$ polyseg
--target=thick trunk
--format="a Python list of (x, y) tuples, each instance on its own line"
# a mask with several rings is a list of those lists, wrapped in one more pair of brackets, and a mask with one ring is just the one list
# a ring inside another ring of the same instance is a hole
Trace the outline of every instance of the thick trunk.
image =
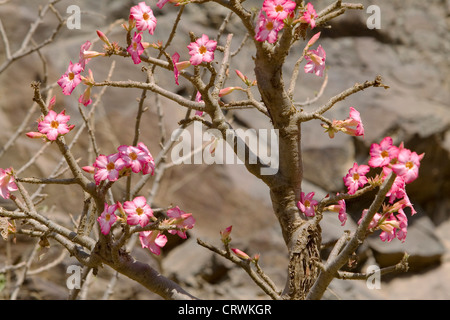
[(304, 300), (318, 276), (320, 271), (317, 264), (320, 260), (321, 230), (319, 225), (313, 220), (307, 220), (303, 217), (301, 217), (295, 201), (295, 197), (292, 191), (279, 189), (278, 191), (271, 191), (271, 195), (274, 211), (279, 221), (288, 250), (289, 260), (287, 280), (283, 293), (284, 299), (299, 300)]
[(282, 68), (283, 62), (272, 58), (259, 49), (256, 56), (255, 72), (262, 99), (268, 109), (274, 128), (279, 130), (279, 170), (276, 178), (270, 186), (273, 208), (281, 227), (284, 239), (288, 249), (289, 259), (287, 282), (282, 296), (287, 299), (304, 299), (317, 278), (319, 272), (316, 261), (319, 261), (319, 250), (321, 242), (321, 231), (319, 226), (300, 212), (296, 205), (300, 198), (303, 173), (301, 153), (301, 126), (294, 120), (294, 116), (297, 112), (287, 94), (282, 76)]

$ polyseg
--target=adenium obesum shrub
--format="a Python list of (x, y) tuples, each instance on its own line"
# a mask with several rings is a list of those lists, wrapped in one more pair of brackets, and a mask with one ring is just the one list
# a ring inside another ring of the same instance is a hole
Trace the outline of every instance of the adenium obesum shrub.
[[(309, 254), (318, 251), (319, 242), (308, 241), (314, 248), (299, 247), (304, 241), (290, 238), (312, 232), (311, 236), (325, 211), (334, 212), (343, 226), (347, 220), (346, 201), (378, 188), (383, 202), (375, 212), (369, 208), (362, 211), (360, 225), (369, 212), (372, 217), (365, 234), (381, 229), (380, 239), (388, 242), (396, 238), (404, 242), (407, 234), (408, 218), (403, 209), (409, 208), (412, 215), (416, 212), (406, 193), (406, 185), (417, 179), (421, 160), (424, 156), (405, 148), (402, 142), (397, 147), (389, 136), (370, 146), (370, 158), (367, 165), (355, 162), (343, 179), (346, 190), (333, 196), (328, 195), (323, 199), (314, 199), (315, 192), (301, 192), (301, 153), (294, 149), (299, 144), (285, 138), (302, 134), (291, 124), (318, 119), (331, 139), (340, 132), (355, 137), (364, 137), (364, 127), (360, 112), (354, 107), (349, 107), (349, 116), (343, 120), (328, 120), (322, 115), (337, 102), (369, 86), (386, 88), (379, 79), (357, 86), (310, 114), (295, 108), (285, 88), (280, 89), (280, 68), (271, 69), (272, 65), (282, 65), (290, 47), (301, 39), (305, 40), (307, 32), (312, 33), (298, 62), (306, 61), (303, 70), (309, 76), (326, 77), (326, 49), (320, 45), (312, 49), (320, 39), (321, 32), (315, 32), (316, 28), (339, 14), (335, 10), (360, 9), (359, 6), (339, 2), (317, 13), (312, 3), (288, 0), (265, 0), (255, 16), (245, 10), (239, 1), (212, 0), (233, 11), (243, 22), (256, 47), (255, 76), (266, 81), (253, 80), (238, 70), (230, 75), (228, 68), (229, 47), (220, 46), (218, 41), (206, 34), (196, 37), (192, 33), (184, 51), (169, 51), (170, 46), (153, 37), (158, 26), (157, 19), (151, 7), (155, 3), (140, 2), (129, 9), (128, 22), (121, 25), (126, 34), (126, 46), (110, 41), (104, 32), (97, 30), (97, 35), (103, 43), (103, 51), (93, 51), (91, 41), (81, 44), (77, 62), (69, 61), (68, 68), (57, 82), (65, 96), (71, 96), (78, 85), (86, 86), (77, 101), (86, 108), (93, 105), (92, 92), (97, 86), (130, 87), (151, 90), (196, 111), (190, 122), (200, 121), (207, 126), (218, 128), (229, 128), (220, 109), (226, 105), (220, 98), (236, 91), (246, 94), (249, 100), (228, 104), (230, 108), (250, 105), (267, 116), (275, 127), (285, 131), (282, 137), (283, 149), (280, 173), (271, 178), (258, 175), (250, 163), (245, 163), (249, 171), (267, 184), (273, 196), (285, 193), (283, 201), (274, 201), (274, 208), (279, 218), (290, 255), (290, 271), (307, 273), (291, 278), (283, 294), (263, 275), (259, 264), (260, 254), (251, 257), (240, 249), (230, 247), (232, 226), (220, 231), (224, 251), (201, 241), (202, 245), (243, 267), (257, 284), (272, 298), (305, 298), (309, 292), (297, 293), (298, 287), (310, 289), (320, 279), (317, 258)], [(64, 142), (64, 136), (70, 134), (76, 126), (69, 123), (71, 117), (63, 109), (58, 114), (55, 97), (46, 106), (35, 89), (35, 99), (41, 107), (42, 115), (37, 121), (37, 131), (27, 132), (27, 136), (56, 144), (64, 155), (75, 178), (69, 181), (41, 180), (42, 183), (77, 183), (95, 200), (97, 226), (100, 232), (99, 243), (108, 243), (107, 247), (121, 248), (133, 232), (138, 233), (141, 246), (158, 256), (167, 242), (166, 232), (186, 239), (188, 230), (193, 228), (196, 221), (192, 215), (173, 205), (166, 209), (162, 218), (156, 215), (147, 198), (141, 195), (135, 195), (122, 201), (108, 201), (105, 195), (117, 181), (135, 176), (154, 176), (158, 169), (152, 154), (143, 142), (117, 146), (116, 152), (109, 154), (97, 154), (94, 162), (78, 167)], [(190, 82), (196, 91), (191, 100), (169, 93), (152, 82), (142, 83), (96, 82), (93, 71), (87, 68), (94, 60), (112, 56), (126, 57), (131, 63), (164, 68), (178, 86), (181, 77)], [(21, 183), (32, 181), (16, 177), (14, 168), (0, 169), (0, 197), (15, 200), (19, 208), (24, 208), (13, 193), (21, 192), (31, 213), (29, 219), (38, 219), (21, 187)], [(151, 287), (150, 281), (157, 283), (158, 279), (141, 278), (131, 270), (132, 266), (123, 267), (124, 262), (111, 252), (111, 259), (103, 257), (108, 264)], [(161, 10), (168, 2), (181, 8), (188, 4), (198, 2), (202, 5), (210, 1), (180, 0), (158, 0), (156, 6)], [(224, 86), (224, 78), (235, 76), (243, 82), (243, 86)], [(211, 73), (209, 83), (203, 82), (200, 70)], [(257, 88), (262, 97), (260, 102), (253, 98), (252, 88)], [(300, 259), (310, 259), (306, 263), (309, 267), (296, 268)], [(337, 273), (322, 266), (322, 274), (329, 272), (333, 278)], [(256, 265), (259, 276), (251, 273), (250, 264)], [(166, 298), (174, 298), (168, 292), (155, 290)], [(150, 49), (158, 53), (158, 58), (152, 58)], [(189, 60), (179, 61), (182, 55), (190, 56)], [(14, 225), (8, 224), (8, 232), (14, 232)], [(303, 279), (301, 284), (293, 283), (294, 279)], [(294, 204), (291, 195), (293, 189), (296, 193)], [(173, 291), (185, 293), (174, 285)], [(318, 269), (317, 274), (310, 271), (310, 267)], [(219, 54), (224, 57), (222, 62), (216, 58)], [(305, 227), (303, 234), (295, 230)], [(296, 211), (292, 217), (292, 204)]]

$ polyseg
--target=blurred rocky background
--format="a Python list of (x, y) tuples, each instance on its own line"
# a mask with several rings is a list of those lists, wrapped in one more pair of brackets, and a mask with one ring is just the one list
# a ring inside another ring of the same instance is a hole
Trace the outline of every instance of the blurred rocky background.
[[(420, 153), (425, 152), (418, 179), (406, 189), (418, 213), (411, 218), (406, 242), (382, 243), (376, 233), (358, 251), (352, 271), (363, 271), (370, 265), (388, 266), (397, 263), (406, 251), (410, 256), (410, 271), (406, 274), (382, 276), (381, 289), (368, 290), (365, 282), (334, 280), (324, 299), (450, 299), (450, 62), (450, 0), (372, 1), (362, 0), (363, 6), (377, 5), (381, 10), (381, 29), (367, 29), (366, 22), (371, 15), (364, 10), (348, 12), (323, 29), (319, 43), (326, 49), (329, 81), (322, 97), (315, 103), (304, 108), (314, 109), (336, 94), (358, 83), (373, 79), (380, 73), (390, 90), (370, 88), (346, 99), (325, 115), (332, 119), (345, 119), (351, 106), (359, 110), (365, 126), (365, 137), (355, 139), (340, 133), (331, 141), (316, 120), (303, 126), (303, 143), (305, 170), (304, 192), (315, 191), (317, 198), (345, 190), (341, 179), (354, 162), (366, 163), (370, 145), (389, 134), (397, 144), (403, 141), (406, 147)], [(286, 251), (277, 221), (273, 214), (267, 188), (244, 170), (243, 165), (176, 165), (166, 172), (155, 200), (154, 206), (179, 205), (184, 211), (192, 213), (198, 222), (186, 241), (173, 240), (157, 260), (137, 245), (133, 251), (137, 259), (151, 263), (163, 273), (185, 286), (187, 290), (203, 299), (263, 299), (267, 298), (242, 270), (196, 244), (196, 237), (220, 245), (219, 231), (233, 225), (233, 245), (251, 254), (261, 253), (260, 265), (279, 287), (283, 288), (287, 262)], [(53, 42), (41, 50), (48, 75), (48, 84), (54, 83), (66, 69), (70, 60), (77, 61), (81, 43), (96, 38), (95, 29), (106, 32), (113, 21), (128, 18), (129, 8), (138, 2), (129, 0), (63, 1), (54, 6), (64, 15), (68, 6), (75, 4), (81, 8), (81, 28), (70, 30), (64, 27)], [(0, 76), (0, 146), (4, 146), (23, 120), (32, 104), (31, 81), (43, 80), (44, 70), (40, 57), (34, 53), (11, 64)], [(113, 153), (118, 145), (131, 143), (140, 91), (108, 88), (96, 113), (96, 133), (102, 153)], [(188, 31), (214, 37), (228, 12), (216, 4), (187, 6), (170, 52), (178, 51), (187, 60)], [(67, 256), (55, 268), (27, 277), (19, 294), (18, 299), (65, 299), (69, 296), (66, 284), (68, 266), (78, 262)], [(0, 18), (9, 40), (12, 52), (19, 49), (21, 42), (45, 1), (11, 0), (0, 3)], [(81, 213), (83, 194), (77, 189), (48, 186), (44, 191), (49, 196), (41, 208), (51, 218), (71, 227), (71, 215), (76, 219)], [(145, 74), (129, 60), (113, 58), (92, 60), (89, 65), (97, 81), (104, 79), (113, 60), (117, 62), (112, 79), (145, 81)], [(342, 228), (335, 214), (327, 213), (322, 223), (324, 243), (336, 240), (344, 230), (351, 230), (360, 216), (361, 210), (368, 205), (368, 198), (347, 205), (353, 218)], [(0, 159), (0, 167), (20, 168), (43, 144), (39, 141), (22, 137)], [(144, 114), (141, 138), (155, 156), (159, 150), (160, 135), (154, 97), (150, 94), (146, 104), (150, 110)], [(27, 260), (36, 240), (18, 236), (14, 244), (0, 240), (0, 270), (9, 254), (9, 264)], [(146, 1), (153, 9), (159, 22), (154, 36), (145, 38), (148, 42), (165, 41), (179, 9), (169, 4), (159, 11), (154, 0)], [(159, 299), (132, 281), (120, 276), (111, 299)], [(44, 177), (50, 173), (61, 157), (52, 145), (23, 175)], [(314, 98), (324, 79), (301, 73), (295, 92), (295, 102)], [(235, 127), (270, 128), (268, 121), (258, 111), (239, 111), (232, 114)], [(253, 79), (251, 44), (247, 43), (232, 62), (229, 83), (236, 83), (233, 70), (238, 69)], [(57, 108), (65, 108), (72, 117), (71, 124), (80, 125), (76, 99), (83, 90), (78, 87), (71, 97), (65, 97), (56, 86), (53, 92), (57, 97)], [(104, 268), (92, 279), (87, 298), (101, 299), (113, 275), (110, 269)], [(186, 111), (161, 97), (167, 134), (171, 134)], [(157, 72), (157, 81), (163, 86), (188, 97), (192, 90), (184, 81), (175, 86), (172, 74)], [(50, 11), (32, 39), (38, 43), (48, 38), (58, 21)], [(47, 252), (32, 262), (31, 270), (60, 258), (61, 248), (52, 242)], [(224, 32), (234, 34), (233, 47), (237, 48), (245, 33), (233, 17)], [(83, 166), (91, 164), (87, 158), (88, 139), (86, 134), (74, 151)], [(288, 84), (291, 68), (304, 48), (298, 44), (290, 54), (284, 73)], [(123, 30), (116, 25), (107, 36), (124, 44)], [(246, 0), (245, 7), (259, 9), (262, 1)], [(312, 2), (318, 11), (333, 1), (318, 0)], [(13, 287), (19, 273), (9, 273), (9, 290)], [(5, 60), (5, 46), (0, 42), (0, 66)], [(36, 112), (25, 131), (35, 130)], [(150, 192), (151, 181), (142, 192)], [(7, 298), (5, 287), (0, 297)], [(99, 41), (93, 49), (101, 50)]]

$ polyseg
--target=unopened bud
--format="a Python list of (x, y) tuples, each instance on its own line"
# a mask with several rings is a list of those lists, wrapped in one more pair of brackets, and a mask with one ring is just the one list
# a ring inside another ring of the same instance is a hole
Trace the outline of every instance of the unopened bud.
[(232, 251), (240, 258), (244, 260), (251, 260), (250, 256), (244, 252), (239, 249), (235, 248), (231, 248)]
[(107, 37), (102, 31), (98, 30), (97, 29), (97, 34), (102, 41), (108, 46), (111, 46), (111, 44), (108, 38)]

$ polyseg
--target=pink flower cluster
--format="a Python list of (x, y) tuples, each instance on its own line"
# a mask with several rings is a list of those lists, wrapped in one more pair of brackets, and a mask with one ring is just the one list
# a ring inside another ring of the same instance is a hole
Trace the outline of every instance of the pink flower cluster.
[(117, 148), (118, 152), (108, 155), (99, 155), (93, 165), (94, 166), (87, 166), (83, 167), (83, 170), (89, 173), (93, 173), (95, 182), (98, 186), (103, 181), (111, 181), (109, 182), (117, 181), (120, 177), (128, 175), (130, 171), (137, 173), (141, 172), (144, 174), (154, 174), (155, 166), (154, 160), (146, 145), (140, 142), (135, 146), (122, 145)]
[[(359, 165), (355, 162), (343, 179), (349, 195), (353, 195), (361, 188), (370, 182), (367, 176), (371, 168), (382, 168), (381, 174), (371, 180), (381, 183), (392, 173), (396, 175), (393, 185), (386, 195), (388, 202), (384, 204), (382, 213), (376, 213), (368, 229), (374, 230), (381, 229), (382, 233), (380, 235), (381, 240), (389, 242), (396, 237), (404, 242), (407, 234), (408, 221), (404, 209), (409, 207), (413, 216), (416, 212), (406, 193), (406, 185), (417, 179), (419, 173), (420, 163), (424, 156), (424, 154), (419, 155), (411, 150), (404, 148), (403, 143), (398, 147), (393, 145), (393, 141), (391, 137), (385, 137), (379, 144), (373, 143), (370, 149), (370, 159), (367, 165)], [(300, 199), (297, 204), (299, 210), (308, 217), (314, 217), (319, 202), (313, 199), (314, 191), (307, 194), (301, 192)], [(324, 208), (328, 211), (337, 212), (342, 225), (346, 224), (347, 217), (345, 200), (341, 199), (335, 204)], [(363, 210), (363, 217), (367, 214), (367, 210)], [(361, 219), (358, 224), (363, 220)]]
[[(295, 15), (296, 3), (291, 0), (264, 0), (262, 8), (259, 13), (255, 28), (255, 40), (262, 42), (266, 41), (272, 44), (278, 41), (278, 33), (284, 28), (285, 24), (294, 24), (298, 22), (308, 24), (313, 29), (316, 24), (315, 20), (317, 16), (316, 12), (312, 4), (308, 3), (305, 10), (300, 11), (300, 17), (295, 20)], [(325, 68), (326, 53), (320, 44), (316, 50), (308, 50), (320, 35), (320, 31), (309, 41), (307, 47), (304, 52), (304, 58), (308, 61), (304, 68), (305, 73), (312, 73), (318, 76), (323, 76)]]
[(50, 102), (48, 106), (49, 111), (47, 115), (38, 119), (38, 132), (29, 132), (25, 134), (31, 138), (43, 138), (49, 141), (55, 141), (58, 137), (66, 134), (71, 131), (75, 126), (66, 124), (70, 121), (70, 116), (65, 114), (65, 110), (64, 110), (58, 114), (53, 110), (56, 100), (54, 96)]
[(382, 178), (386, 177), (393, 171), (397, 176), (396, 181), (389, 193), (392, 201), (399, 194), (398, 198), (402, 198), (405, 194), (404, 189), (405, 185), (411, 183), (418, 177), (420, 162), (424, 156), (424, 154), (419, 155), (406, 148), (401, 143), (399, 147), (393, 146), (393, 141), (391, 137), (386, 137), (378, 144), (372, 144), (370, 150), (370, 155), (369, 166), (365, 165), (358, 165), (356, 162), (344, 178), (344, 184), (347, 186), (349, 194), (354, 194), (357, 190), (365, 185), (368, 181), (366, 174), (370, 171), (370, 167), (374, 168), (378, 167), (382, 167)]
[(375, 168), (382, 168), (382, 172), (379, 178), (382, 181), (392, 173), (396, 175), (393, 185), (387, 194), (389, 204), (383, 206), (383, 212), (375, 215), (371, 224), (370, 229), (379, 229), (384, 230), (379, 237), (384, 241), (390, 241), (396, 237), (400, 240), (404, 242), (407, 232), (407, 219), (403, 209), (409, 206), (412, 215), (416, 213), (406, 193), (406, 185), (417, 179), (419, 173), (420, 163), (424, 156), (424, 154), (419, 155), (404, 147), (402, 142), (399, 147), (393, 145), (393, 141), (391, 137), (385, 137), (379, 144), (375, 143), (371, 145), (369, 165), (358, 165), (356, 162), (344, 178), (344, 184), (347, 186), (349, 194), (353, 194), (368, 183), (368, 179), (365, 175), (370, 171), (370, 167)]
[(5, 199), (9, 199), (10, 197), (10, 192), (16, 191), (18, 190), (14, 177), (12, 173), (12, 168), (4, 169), (0, 168), (0, 196)]
[[(92, 54), (95, 52), (89, 50), (91, 46), (91, 41), (87, 41), (80, 47), (79, 61), (75, 64), (70, 61), (69, 66), (67, 70), (60, 78), (57, 82), (62, 89), (63, 95), (71, 95), (73, 91), (84, 79), (81, 73), (84, 71), (87, 64), (94, 55)], [(83, 103), (86, 107), (91, 101), (86, 92), (79, 99), (80, 103)], [(100, 53), (97, 54), (100, 55)]]
[(143, 31), (148, 30), (149, 34), (153, 35), (157, 24), (157, 20), (151, 8), (144, 2), (140, 2), (138, 5), (134, 6), (130, 9), (129, 22), (129, 28), (125, 28), (130, 32), (135, 26), (138, 32), (134, 32), (134, 35), (131, 40), (131, 44), (128, 46), (127, 51), (130, 55), (135, 65), (141, 63), (141, 56), (145, 49), (150, 45), (147, 43), (142, 41)]
[(315, 19), (317, 15), (312, 4), (308, 3), (305, 9), (299, 13), (300, 17), (295, 20), (295, 10), (297, 6), (295, 2), (291, 0), (264, 0), (263, 5), (258, 17), (255, 28), (255, 40), (262, 42), (266, 41), (269, 43), (275, 43), (278, 38), (278, 33), (282, 30), (286, 23), (293, 24), (297, 22), (305, 23), (311, 26), (311, 29), (315, 27)]
[[(142, 227), (148, 226), (153, 222), (157, 221), (150, 206), (144, 196), (139, 196), (130, 201), (126, 201), (122, 204), (118, 202), (112, 205), (105, 204), (104, 210), (97, 220), (100, 226), (101, 232), (105, 235), (109, 234), (112, 227), (116, 221), (120, 221), (132, 226), (139, 225)], [(186, 239), (186, 230), (194, 228), (195, 220), (191, 214), (182, 211), (178, 206), (167, 211), (168, 218), (161, 223), (166, 226), (175, 226), (177, 229), (170, 229), (169, 233), (179, 235), (181, 238)], [(148, 230), (139, 232), (139, 238), (143, 248), (147, 248), (154, 254), (159, 255), (161, 247), (164, 247), (168, 240), (167, 237), (158, 230)]]
[[(319, 202), (313, 198), (315, 194), (314, 192), (310, 192), (306, 195), (302, 191), (301, 194), (300, 201), (297, 202), (297, 206), (300, 211), (308, 217), (315, 217), (316, 209), (319, 204)], [(325, 210), (338, 212), (338, 217), (343, 226), (347, 220), (346, 205), (345, 200), (338, 200), (338, 204), (332, 205), (327, 207)]]

